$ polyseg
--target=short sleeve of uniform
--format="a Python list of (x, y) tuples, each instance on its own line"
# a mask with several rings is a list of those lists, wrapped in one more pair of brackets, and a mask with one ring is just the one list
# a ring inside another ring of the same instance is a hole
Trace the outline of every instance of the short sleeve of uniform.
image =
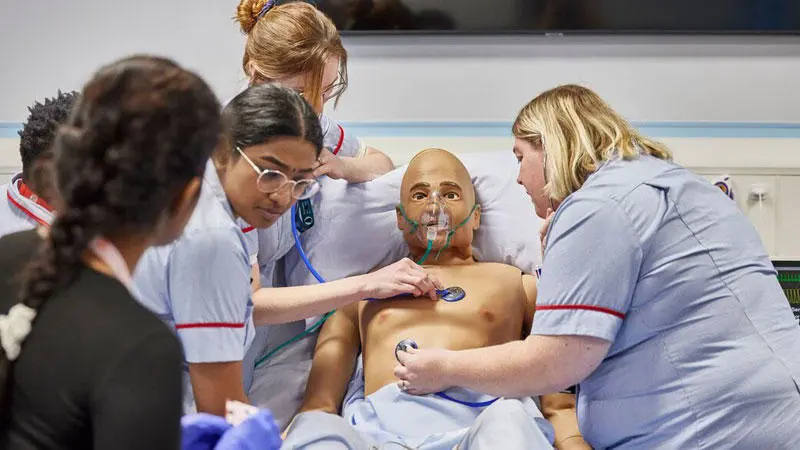
[(176, 243), (169, 263), (168, 288), (176, 329), (183, 345), (187, 362), (192, 363), (239, 361), (243, 360), (251, 292), (249, 256), (241, 232), (232, 227), (208, 228), (187, 233)]
[(343, 126), (327, 116), (322, 115), (320, 119), (324, 135), (323, 138), (323, 146), (329, 149), (330, 151), (338, 156), (353, 157), (362, 157), (366, 152), (366, 145), (358, 138), (351, 133)]
[(642, 253), (636, 233), (615, 202), (609, 199), (581, 198), (569, 198), (559, 208), (553, 219), (547, 238), (532, 333), (542, 335), (580, 335), (600, 338), (613, 342), (630, 306), (638, 278), (642, 259)]

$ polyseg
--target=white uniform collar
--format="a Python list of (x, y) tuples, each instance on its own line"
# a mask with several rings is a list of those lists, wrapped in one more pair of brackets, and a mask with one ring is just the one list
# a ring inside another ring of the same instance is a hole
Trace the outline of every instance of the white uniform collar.
[(19, 187), (22, 182), (22, 173), (15, 174), (9, 183), (7, 193), (7, 200), (12, 208), (14, 208), (24, 213), (31, 222), (40, 225), (49, 226), (53, 219), (53, 214), (46, 208), (37, 203), (35, 200), (24, 196), (20, 191)]

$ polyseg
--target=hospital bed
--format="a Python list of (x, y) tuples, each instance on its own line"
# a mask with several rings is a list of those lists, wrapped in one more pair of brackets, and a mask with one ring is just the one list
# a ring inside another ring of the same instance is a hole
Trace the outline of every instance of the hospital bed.
[[(349, 184), (340, 180), (323, 179), (321, 193), (313, 199), (314, 226), (300, 234), (300, 240), (309, 260), (320, 274), (328, 280), (366, 273), (373, 269), (393, 262), (407, 255), (407, 248), (396, 223), (395, 207), (398, 203), (400, 185), (406, 166), (404, 165), (372, 181), (359, 184)], [(458, 154), (472, 176), (481, 210), (481, 226), (476, 233), (474, 243), (475, 256), (479, 261), (504, 263), (516, 266), (532, 274), (540, 263), (541, 254), (538, 233), (542, 220), (535, 216), (531, 200), (516, 182), (518, 165), (511, 150)], [(281, 427), (286, 425), (301, 403), (315, 344), (315, 336), (294, 343), (276, 354), (257, 369), (250, 390), (250, 401), (272, 410)], [(293, 248), (276, 266), (276, 285), (302, 285), (318, 283), (306, 266), (297, 250)], [(271, 327), (261, 354), (265, 354), (305, 327), (298, 323), (285, 326)], [(286, 242), (286, 224), (275, 231), (283, 234), (278, 240)], [(319, 318), (307, 319), (305, 326), (312, 326)]]

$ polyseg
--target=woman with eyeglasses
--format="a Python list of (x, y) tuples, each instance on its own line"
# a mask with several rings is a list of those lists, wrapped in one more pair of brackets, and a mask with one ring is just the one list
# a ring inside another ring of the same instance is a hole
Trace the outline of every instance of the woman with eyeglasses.
[[(226, 400), (248, 401), (243, 381), (253, 366), (243, 367), (243, 358), (254, 337), (254, 324), (274, 323), (276, 314), (270, 288), (251, 292), (250, 248), (239, 221), (243, 220), (256, 228), (268, 228), (298, 200), (314, 195), (319, 188), (312, 171), (322, 148), (322, 131), (316, 114), (302, 96), (290, 89), (272, 84), (261, 84), (247, 89), (232, 100), (222, 112), (225, 139), (206, 166), (201, 195), (194, 213), (181, 237), (171, 245), (153, 249), (144, 255), (135, 275), (135, 285), (141, 301), (178, 332), (188, 369), (185, 384), (184, 410), (224, 415)], [(412, 262), (405, 260), (383, 270), (369, 274), (319, 285), (289, 288), (281, 297), (284, 319), (314, 316), (366, 298), (385, 298), (407, 293), (433, 293), (440, 284)]]
[[(266, 82), (277, 82), (303, 95), (318, 115), (323, 133), (323, 147), (312, 174), (319, 179), (321, 192), (312, 201), (324, 201), (326, 186), (342, 182), (357, 183), (373, 179), (393, 169), (392, 161), (384, 154), (366, 144), (322, 111), (325, 104), (331, 102), (335, 106), (348, 85), (347, 54), (335, 24), (313, 5), (319, 2), (288, 0), (240, 0), (235, 15), (242, 32), (247, 36), (243, 51), (242, 69), (250, 86)], [(275, 306), (272, 327), (259, 327), (249, 356), (250, 364), (258, 366), (249, 392), (253, 401), (271, 408), (281, 424), (287, 422), (299, 406), (314, 346), (314, 339), (302, 339), (294, 345), (283, 345), (306, 331), (306, 317), (291, 314), (291, 299), (281, 298), (287, 291), (278, 288), (269, 294)], [(281, 285), (280, 274), (284, 256), (295, 252), (291, 213), (287, 213), (270, 228), (253, 230), (245, 235), (253, 242), (253, 259), (258, 261), (253, 274), (254, 288)], [(315, 204), (309, 199), (298, 203), (297, 223), (306, 224), (315, 220), (317, 229), (325, 225), (313, 214)], [(314, 247), (305, 235), (301, 234), (305, 247)], [(250, 229), (252, 224), (239, 223), (245, 229)], [(278, 347), (283, 348), (277, 354), (273, 351)]]
[(324, 142), (314, 176), (326, 175), (331, 178), (357, 182), (368, 181), (391, 170), (394, 166), (388, 157), (376, 149), (366, 146), (361, 140), (347, 132), (345, 128), (323, 113), (323, 106), (333, 99), (336, 104), (347, 87), (347, 53), (343, 45), (338, 31), (332, 21), (314, 6), (304, 1), (290, 0), (241, 0), (235, 14), (242, 31), (247, 37), (243, 60), (243, 69), (251, 85), (267, 82), (276, 82), (293, 89), (304, 96), (320, 117)]

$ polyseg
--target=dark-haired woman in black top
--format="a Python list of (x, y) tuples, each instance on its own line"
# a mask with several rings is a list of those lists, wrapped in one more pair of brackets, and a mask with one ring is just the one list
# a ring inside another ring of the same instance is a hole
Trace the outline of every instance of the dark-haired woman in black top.
[(133, 298), (129, 289), (132, 272), (143, 252), (150, 246), (167, 244), (180, 235), (196, 204), (204, 166), (217, 143), (220, 129), (219, 103), (210, 89), (199, 77), (168, 60), (140, 55), (121, 60), (99, 70), (85, 87), (66, 125), (59, 131), (54, 146), (59, 211), (50, 229), (12, 234), (0, 239), (0, 338), (0, 449), (177, 449), (180, 439), (182, 353), (179, 342), (167, 327)]

